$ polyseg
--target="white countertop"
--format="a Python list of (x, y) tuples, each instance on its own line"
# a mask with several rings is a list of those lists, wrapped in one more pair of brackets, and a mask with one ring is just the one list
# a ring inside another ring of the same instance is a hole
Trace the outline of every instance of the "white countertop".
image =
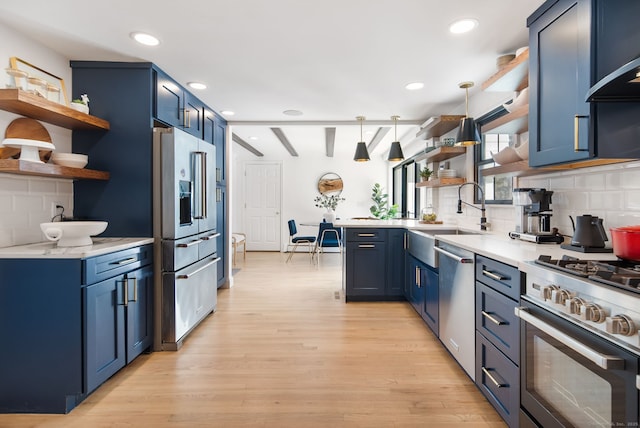
[(57, 247), (55, 242), (45, 242), (0, 248), (0, 259), (5, 258), (48, 258), (52, 259), (61, 258), (87, 258), (135, 247), (142, 245), (154, 243), (154, 238), (100, 238), (92, 237), (93, 245), (74, 247)]
[[(487, 257), (518, 267), (524, 262), (536, 260), (541, 255), (548, 255), (555, 259), (567, 255), (581, 259), (616, 260), (616, 256), (612, 253), (584, 253), (563, 249), (557, 244), (539, 244), (513, 239), (505, 233), (486, 232), (478, 230), (463, 229), (451, 224), (439, 224), (433, 225), (420, 223), (416, 220), (346, 220), (336, 220), (335, 225), (348, 228), (367, 227), (402, 228), (421, 231), (435, 235), (438, 240), (448, 243)], [(474, 234), (453, 235), (449, 234), (439, 235), (437, 230), (456, 229), (474, 233)]]

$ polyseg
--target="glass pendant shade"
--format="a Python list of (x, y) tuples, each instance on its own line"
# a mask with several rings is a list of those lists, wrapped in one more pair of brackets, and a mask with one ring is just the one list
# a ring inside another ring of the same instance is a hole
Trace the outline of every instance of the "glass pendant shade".
[(354, 160), (358, 162), (362, 162), (369, 161), (370, 159), (368, 152), (367, 147), (365, 142), (358, 142), (357, 145)]
[(360, 122), (360, 133), (361, 135), (360, 142), (357, 143), (356, 151), (354, 157), (354, 161), (361, 162), (369, 161), (370, 159), (367, 147), (365, 142), (363, 142), (362, 133), (362, 128), (365, 117), (363, 116), (359, 116), (355, 118)]
[(480, 136), (474, 118), (467, 117), (462, 119), (458, 130), (456, 141), (456, 145), (467, 146), (474, 145), (481, 141), (481, 137)]
[(404, 157), (401, 146), (399, 141), (395, 141), (393, 142), (392, 142), (388, 157), (389, 162), (390, 161), (400, 161), (404, 159)]

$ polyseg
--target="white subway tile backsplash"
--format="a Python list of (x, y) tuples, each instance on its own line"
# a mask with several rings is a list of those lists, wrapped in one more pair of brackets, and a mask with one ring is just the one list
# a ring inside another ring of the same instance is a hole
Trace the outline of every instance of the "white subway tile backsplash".
[(14, 176), (7, 174), (0, 174), (0, 194), (14, 194), (20, 192), (27, 193), (29, 188), (28, 179), (23, 178), (18, 176)]
[(29, 179), (29, 193), (57, 193), (57, 186), (55, 181), (38, 179)]
[(575, 189), (575, 176), (559, 176), (555, 177), (549, 179), (549, 185), (548, 190)]
[(620, 210), (624, 208), (624, 192), (620, 191), (609, 191), (607, 192), (594, 192), (590, 193), (590, 197), (589, 202), (590, 209), (603, 209), (608, 211), (611, 210)]
[(597, 190), (601, 190), (605, 188), (605, 174), (598, 172), (594, 172), (581, 175), (575, 176), (575, 187), (576, 189), (592, 191)]
[(628, 210), (640, 211), (640, 190), (629, 190), (625, 192), (626, 197), (625, 204), (625, 208)]

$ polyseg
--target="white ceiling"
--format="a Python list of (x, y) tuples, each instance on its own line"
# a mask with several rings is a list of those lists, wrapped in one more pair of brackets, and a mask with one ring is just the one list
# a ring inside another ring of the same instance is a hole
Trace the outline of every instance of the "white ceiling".
[[(280, 126), (300, 155), (324, 154), (325, 141), (324, 128), (338, 122), (335, 153), (353, 153), (361, 131), (354, 118), (359, 115), (366, 116), (364, 140), (369, 141), (380, 125), (390, 126), (390, 116), (399, 114), (398, 136), (405, 145), (415, 137), (417, 126), (431, 116), (448, 113), (464, 101), (464, 91), (457, 87), (460, 82), (468, 80), (477, 82), (470, 94), (480, 90), (479, 85), (496, 71), (496, 58), (528, 44), (526, 19), (544, 0), (447, 0), (194, 0), (187, 2), (160, 0), (113, 0), (96, 2), (85, 0), (30, 0), (26, 1), (3, 1), (0, 5), (0, 20), (72, 59), (89, 60), (140, 60), (154, 62), (180, 83), (199, 81), (208, 84), (208, 90), (192, 92), (215, 110), (233, 110), (236, 116), (226, 118), (234, 125), (233, 132), (268, 156), (289, 156), (269, 128)], [(473, 17), (481, 23), (473, 32), (463, 35), (448, 33), (449, 24), (462, 17)], [(152, 48), (139, 45), (128, 36), (133, 31), (145, 31), (160, 37), (161, 45)], [(371, 156), (383, 156), (394, 136), (392, 128)], [(423, 90), (407, 91), (403, 86), (417, 80), (425, 83)], [(288, 109), (300, 110), (304, 114), (295, 118), (281, 113)]]

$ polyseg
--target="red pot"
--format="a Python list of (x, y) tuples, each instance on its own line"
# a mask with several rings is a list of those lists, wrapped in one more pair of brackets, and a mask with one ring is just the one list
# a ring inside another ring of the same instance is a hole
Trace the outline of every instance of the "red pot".
[(633, 226), (629, 226), (610, 229), (614, 254), (619, 258), (627, 260), (640, 261), (640, 225)]

